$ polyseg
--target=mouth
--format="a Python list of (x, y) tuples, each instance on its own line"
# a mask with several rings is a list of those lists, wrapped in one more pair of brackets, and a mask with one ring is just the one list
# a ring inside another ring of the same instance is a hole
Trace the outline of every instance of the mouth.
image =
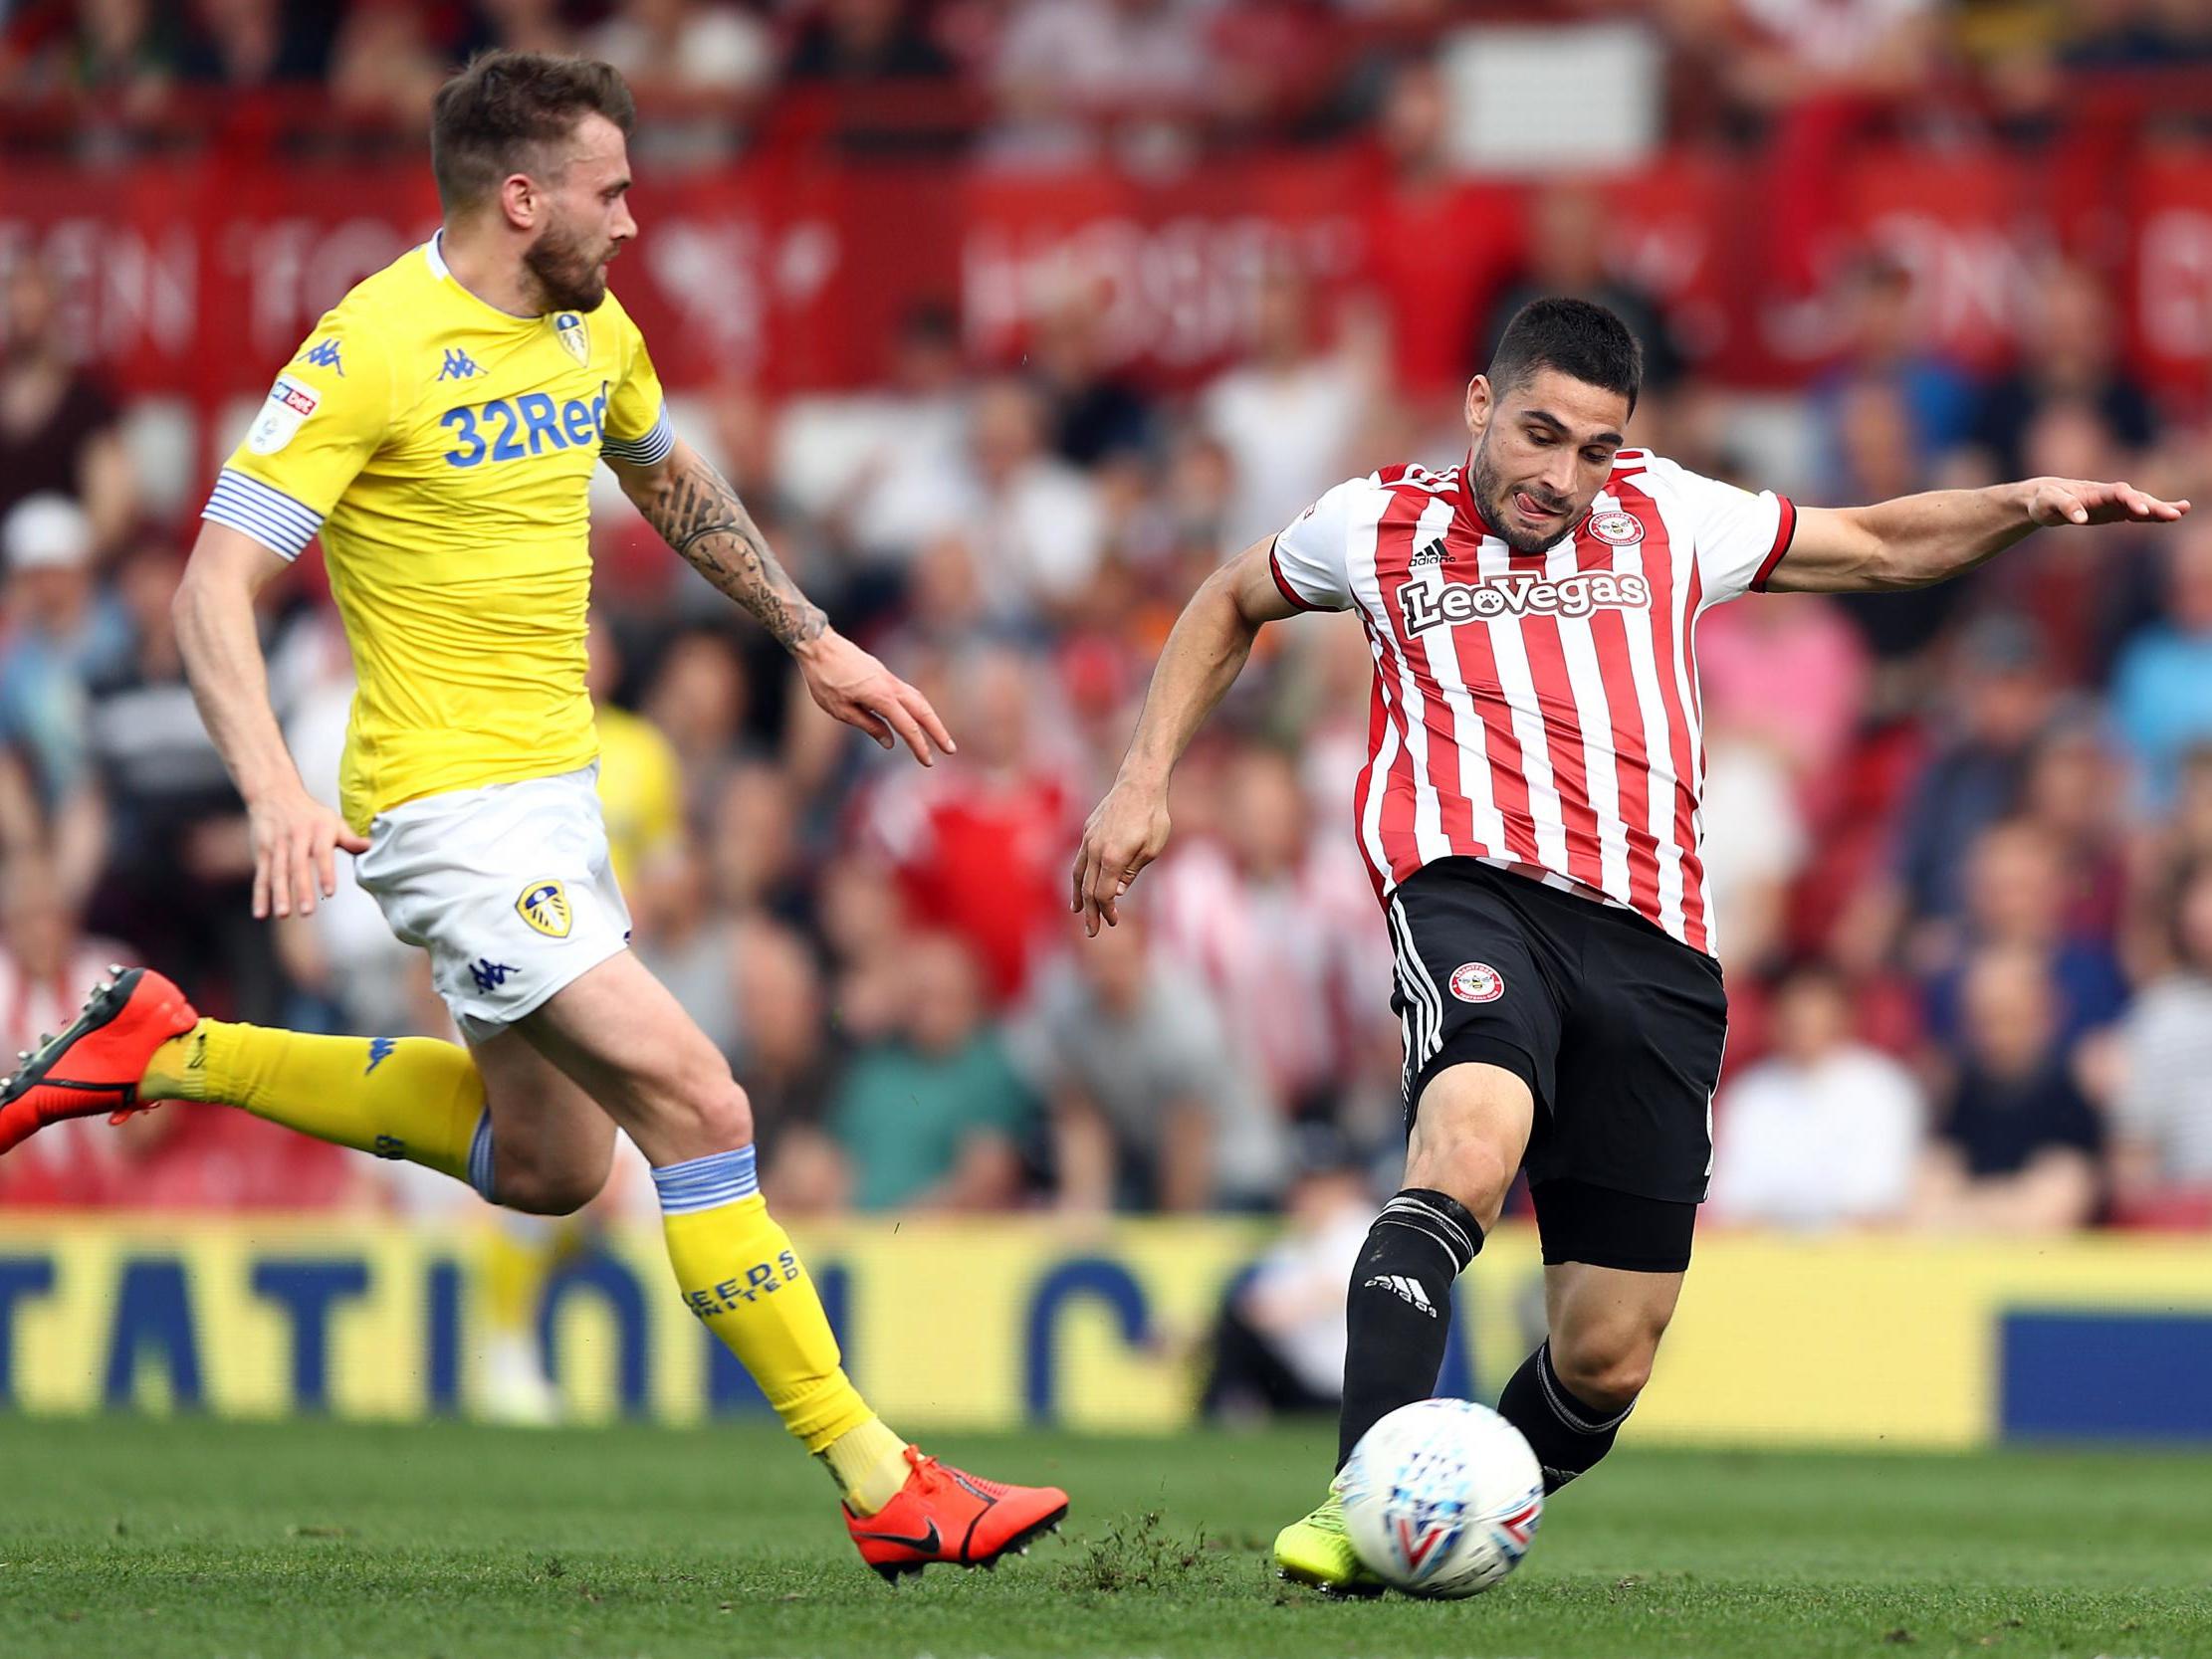
[(1511, 498), (1516, 511), (1525, 518), (1535, 522), (1551, 522), (1564, 517), (1564, 509), (1555, 510), (1547, 509), (1533, 500), (1524, 492), (1516, 491)]

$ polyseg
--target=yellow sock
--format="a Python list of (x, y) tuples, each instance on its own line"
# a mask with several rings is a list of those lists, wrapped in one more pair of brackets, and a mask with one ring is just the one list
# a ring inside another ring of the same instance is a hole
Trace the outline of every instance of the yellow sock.
[(491, 1146), (483, 1081), (466, 1049), (429, 1038), (362, 1038), (306, 1034), (205, 1019), (156, 1050), (140, 1083), (140, 1098), (222, 1102), (326, 1141), (385, 1157), (409, 1159), (475, 1185), (489, 1196)]
[(872, 1514), (894, 1498), (907, 1477), (903, 1443), (875, 1416), (841, 1369), (839, 1350), (814, 1285), (758, 1191), (753, 1148), (747, 1147), (654, 1169), (664, 1215), (664, 1232), (673, 1269), (688, 1306), (745, 1365), (789, 1432), (823, 1460), (856, 1513)]
[(887, 1506), (903, 1487), (912, 1472), (905, 1456), (906, 1443), (879, 1418), (872, 1414), (817, 1454), (830, 1471), (848, 1505), (857, 1515), (870, 1516)]
[(493, 1213), (498, 1223), (490, 1229), (482, 1253), (485, 1322), (492, 1336), (514, 1340), (535, 1340), (534, 1317), (558, 1242), (549, 1225), (534, 1217), (509, 1211)]

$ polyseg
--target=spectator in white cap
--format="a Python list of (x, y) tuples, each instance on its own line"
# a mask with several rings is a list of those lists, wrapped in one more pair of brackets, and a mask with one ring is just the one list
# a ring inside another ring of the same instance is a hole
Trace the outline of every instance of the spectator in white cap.
[(96, 590), (92, 565), (95, 530), (78, 504), (61, 494), (43, 493), (19, 501), (0, 520), (0, 550), (6, 562), (6, 632), (0, 639), (0, 741), (17, 751), (29, 772), (42, 805), (49, 813), (77, 782), (84, 762), (85, 682), (90, 673), (128, 642), (120, 612)]

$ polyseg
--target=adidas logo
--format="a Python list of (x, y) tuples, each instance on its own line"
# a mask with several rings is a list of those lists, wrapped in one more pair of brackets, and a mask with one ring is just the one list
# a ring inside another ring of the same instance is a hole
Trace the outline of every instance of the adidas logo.
[(1409, 560), (1409, 569), (1432, 565), (1441, 565), (1447, 558), (1445, 544), (1440, 537), (1418, 549)]
[(1400, 1297), (1432, 1319), (1437, 1318), (1436, 1309), (1422, 1285), (1409, 1277), (1396, 1275), (1385, 1275), (1368, 1278), (1363, 1288), (1383, 1288)]

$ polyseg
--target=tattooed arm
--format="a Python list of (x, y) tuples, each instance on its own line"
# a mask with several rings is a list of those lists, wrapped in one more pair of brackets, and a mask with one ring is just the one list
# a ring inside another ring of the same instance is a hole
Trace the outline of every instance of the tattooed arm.
[(663, 461), (642, 468), (607, 458), (626, 495), (673, 549), (721, 591), (752, 614), (793, 656), (816, 704), (834, 717), (866, 731), (887, 749), (903, 738), (924, 766), (932, 763), (932, 747), (952, 753), (954, 742), (926, 698), (829, 626), (824, 613), (806, 598), (773, 552), (748, 510), (719, 472), (679, 438)]

